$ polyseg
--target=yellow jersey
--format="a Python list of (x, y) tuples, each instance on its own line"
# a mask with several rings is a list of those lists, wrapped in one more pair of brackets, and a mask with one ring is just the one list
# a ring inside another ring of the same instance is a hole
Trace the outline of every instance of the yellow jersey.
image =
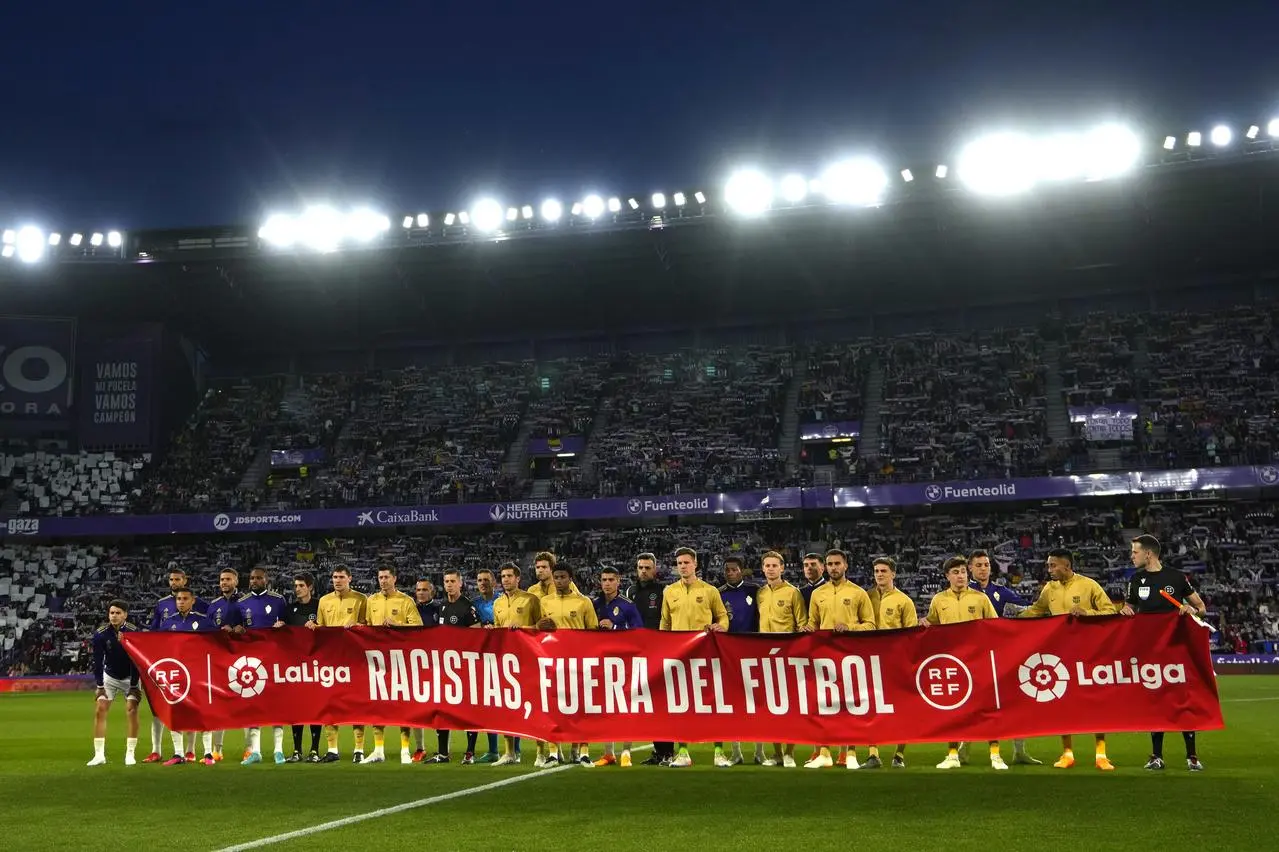
[[(531, 594), (540, 599), (544, 598), (555, 593), (555, 588), (553, 580), (549, 579), (547, 580), (534, 583), (527, 591)], [(570, 592), (576, 594), (580, 594), (580, 592), (574, 583), (570, 582)]]
[(318, 604), (317, 625), (331, 627), (347, 627), (365, 623), (365, 614), (368, 600), (362, 593), (350, 590), (340, 596), (338, 592), (331, 592), (321, 597)]
[(366, 599), (366, 608), (365, 623), (371, 626), (386, 626), (387, 622), (393, 626), (423, 626), (423, 622), (417, 607), (415, 599), (403, 592), (397, 591), (388, 596), (379, 591)]
[(759, 615), (759, 632), (764, 633), (796, 633), (801, 631), (808, 621), (807, 607), (800, 590), (788, 582), (783, 581), (775, 588), (766, 583), (759, 590), (756, 596)]
[(659, 629), (671, 631), (701, 631), (714, 622), (727, 631), (729, 624), (729, 616), (717, 588), (701, 580), (695, 579), (691, 585), (681, 580), (666, 587), (663, 595)]
[(539, 597), (524, 590), (517, 590), (514, 594), (504, 593), (496, 598), (493, 605), (495, 627), (533, 627), (542, 617)]
[(1104, 590), (1095, 580), (1076, 573), (1068, 581), (1062, 582), (1054, 580), (1046, 584), (1037, 600), (1017, 617), (1022, 618), (1066, 615), (1077, 605), (1082, 607), (1085, 614), (1089, 616), (1114, 614), (1116, 610), (1111, 600)]
[(918, 625), (917, 609), (912, 599), (895, 587), (883, 594), (876, 586), (868, 592), (875, 618), (876, 629), (881, 630), (912, 628)]
[(987, 619), (993, 619), (998, 617), (988, 597), (982, 592), (970, 588), (966, 588), (957, 593), (947, 589), (933, 596), (926, 618), (930, 624), (952, 624)]
[(809, 603), (808, 625), (815, 630), (833, 630), (837, 624), (844, 624), (848, 629), (856, 631), (870, 631), (876, 629), (874, 612), (866, 592), (859, 586), (846, 579), (837, 583), (829, 581), (819, 586), (813, 591)]
[(563, 596), (557, 592), (546, 596), (540, 602), (541, 616), (552, 620), (559, 629), (599, 629), (598, 620), (592, 602), (581, 594), (571, 591)]

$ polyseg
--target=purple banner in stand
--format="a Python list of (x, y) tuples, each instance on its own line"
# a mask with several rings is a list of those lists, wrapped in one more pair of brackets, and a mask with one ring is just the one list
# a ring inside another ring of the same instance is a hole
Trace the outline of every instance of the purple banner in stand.
[(326, 460), (326, 451), (322, 448), (301, 450), (271, 450), (270, 457), (270, 467), (275, 468), (298, 468), (310, 465), (322, 465)]
[(74, 319), (17, 317), (0, 317), (0, 421), (7, 426), (13, 423), (31, 423), (66, 426), (73, 399), (76, 326)]
[(81, 446), (86, 447), (151, 447), (157, 337), (149, 330), (140, 330), (125, 335), (92, 341), (83, 348), (77, 402)]
[(807, 423), (800, 426), (800, 441), (807, 442), (827, 441), (840, 438), (858, 438), (862, 430), (860, 421), (828, 421)]
[(518, 524), (537, 522), (618, 520), (739, 513), (797, 509), (834, 509), (920, 505), (950, 505), (1220, 489), (1242, 489), (1279, 486), (1279, 467), (1259, 466), (1101, 474), (1075, 476), (830, 488), (783, 488), (733, 493), (674, 495), (415, 506), (302, 510), (291, 512), (234, 512), (140, 516), (115, 515), (59, 518), (6, 518), (0, 525), (0, 536), (34, 536), (54, 538), (281, 532), (378, 528)]
[(549, 439), (545, 438), (530, 439), (527, 446), (527, 452), (530, 457), (543, 456), (550, 456), (562, 454), (581, 454), (585, 447), (585, 439), (580, 436), (565, 436), (567, 437)]

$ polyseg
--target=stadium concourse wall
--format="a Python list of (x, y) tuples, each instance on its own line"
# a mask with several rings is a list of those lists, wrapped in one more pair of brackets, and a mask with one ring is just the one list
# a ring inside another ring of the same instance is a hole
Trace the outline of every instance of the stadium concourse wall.
[(842, 487), (775, 488), (747, 492), (508, 502), (437, 504), (403, 507), (361, 507), (249, 513), (242, 512), (68, 517), (7, 517), (0, 524), (0, 536), (60, 539), (126, 537), (179, 534), (196, 535), (368, 529), (406, 530), (416, 528), (568, 521), (649, 520), (679, 516), (743, 516), (779, 511), (830, 510), (917, 506), (954, 506), (975, 503), (1186, 493), (1213, 494), (1234, 492), (1244, 495), (1279, 486), (1279, 466), (1263, 465), (1089, 474), (1066, 476)]

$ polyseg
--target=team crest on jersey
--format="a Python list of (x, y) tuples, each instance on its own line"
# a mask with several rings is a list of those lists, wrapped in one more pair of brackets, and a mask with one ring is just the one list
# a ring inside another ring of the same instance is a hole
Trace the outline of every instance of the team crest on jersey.
[(1150, 598), (1151, 592), (1151, 588), (1144, 586), (1138, 589), (1138, 596), (1140, 600), (1144, 601)]
[(525, 609), (521, 606), (517, 606), (515, 609), (516, 614), (522, 614), (523, 610)]
[(1166, 586), (1165, 586), (1162, 591), (1170, 595), (1174, 594), (1174, 588), (1171, 586)]
[(620, 607), (615, 606), (612, 611), (613, 616), (619, 616), (620, 614)]
[(971, 614), (975, 614), (977, 609), (976, 606), (969, 606), (967, 611)]
[(851, 604), (851, 598), (845, 598), (840, 602), (845, 606), (850, 606)]
[(448, 617), (448, 623), (456, 625), (458, 622), (458, 618), (455, 614)]
[(896, 611), (894, 607), (889, 607), (884, 610), (884, 612), (887, 617), (891, 617), (895, 615)]
[(1082, 601), (1081, 600), (1080, 596), (1073, 596), (1072, 601), (1073, 603), (1078, 604)]
[(778, 599), (776, 602), (776, 606), (780, 608), (785, 606), (788, 602), (782, 599)]
[(997, 592), (994, 592), (992, 596), (997, 603), (1000, 599), (1000, 593), (996, 591)]
[(731, 604), (725, 603), (725, 607), (727, 614), (730, 619), (733, 617), (733, 609)]
[(705, 601), (704, 600), (703, 596), (698, 595), (695, 599), (696, 604), (701, 604)]
[(655, 593), (650, 593), (649, 598), (650, 606), (656, 606), (658, 599), (658, 595)]

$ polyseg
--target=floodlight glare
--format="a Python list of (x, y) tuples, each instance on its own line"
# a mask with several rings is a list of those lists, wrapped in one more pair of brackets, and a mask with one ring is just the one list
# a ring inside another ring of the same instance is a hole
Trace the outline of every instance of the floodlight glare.
[(372, 241), (389, 229), (390, 223), (388, 218), (367, 208), (357, 208), (347, 218), (345, 225), (346, 235), (359, 242), (367, 243)]
[(652, 206), (656, 209), (663, 209), (666, 205), (666, 198), (664, 194), (660, 192), (652, 194)]
[(1028, 137), (1015, 133), (999, 133), (979, 139), (969, 144), (960, 155), (957, 168), (959, 177), (973, 192), (990, 195), (1011, 195), (1029, 191), (1035, 184), (1038, 171), (1036, 160), (1036, 148)]
[(6, 245), (12, 245), (16, 240), (16, 232), (11, 229), (5, 229), (0, 237), (0, 240)]
[(1174, 150), (1176, 143), (1176, 138), (1170, 135), (1165, 137), (1162, 148), (1169, 151)]
[(628, 199), (628, 204), (632, 210), (638, 210), (639, 206), (639, 202), (634, 197)]
[[(595, 219), (602, 215), (605, 207), (603, 199), (599, 195), (591, 194), (586, 197), (582, 202), (582, 211), (587, 218)], [(616, 199), (610, 199), (610, 210), (612, 202), (619, 201)], [(620, 201), (617, 208), (620, 211)]]
[(445, 226), (451, 226), (456, 222), (456, 217), (454, 213), (450, 212), (445, 215)]
[(903, 181), (908, 183), (913, 181), (914, 177), (912, 171), (909, 169), (904, 169), (900, 172)]
[(4, 244), (2, 248), (0, 248), (0, 257), (7, 258), (12, 258), (15, 252), (14, 246), (10, 244)]
[(296, 221), (297, 233), (297, 240), (304, 246), (320, 253), (327, 253), (337, 250), (348, 229), (346, 219), (332, 205), (318, 204), (307, 207)]
[(577, 217), (583, 215), (583, 202), (575, 202), (570, 209), (571, 215)]
[(1193, 131), (1188, 134), (1187, 139), (1187, 145), (1191, 147), (1199, 147), (1202, 143), (1202, 134), (1198, 131)]
[(62, 240), (62, 234), (55, 232), (49, 235), (48, 240), (49, 246), (54, 247), (59, 246)]
[(1083, 173), (1082, 138), (1076, 134), (1068, 133), (1060, 133), (1051, 135), (1037, 142), (1035, 161), (1037, 167), (1036, 178), (1040, 180), (1053, 181), (1064, 181), (1079, 177)]
[(402, 228), (407, 230), (413, 228), (414, 220), (412, 216), (406, 216), (402, 219)]
[(17, 231), (14, 242), (17, 258), (24, 263), (36, 263), (43, 258), (46, 247), (44, 233), (38, 228), (30, 225), (21, 228)]
[(1233, 133), (1230, 127), (1223, 125), (1217, 125), (1211, 130), (1210, 137), (1212, 144), (1218, 147), (1223, 147), (1229, 144), (1232, 140)]
[(796, 174), (788, 174), (780, 181), (780, 188), (783, 199), (789, 203), (796, 204), (804, 200), (807, 194), (808, 188), (807, 182), (803, 176)]
[(532, 205), (524, 205), (521, 209), (521, 217), (526, 220), (532, 219), (534, 215), (534, 211)]
[(458, 215), (458, 221), (463, 225), (468, 227), (471, 223), (471, 216), (469, 212), (465, 211), (461, 211)]
[(878, 164), (866, 158), (854, 158), (831, 165), (823, 174), (821, 184), (828, 199), (835, 203), (862, 206), (875, 206), (879, 204), (882, 196), (889, 183), (888, 176)]
[(518, 219), (519, 215), (519, 211), (516, 207), (512, 207), (507, 209), (506, 214), (506, 219), (510, 222), (514, 222)]
[(725, 185), (724, 199), (732, 211), (742, 216), (758, 216), (767, 211), (773, 203), (774, 192), (772, 181), (761, 172), (755, 169), (744, 169), (734, 173)]
[(944, 164), (940, 164), (936, 167), (935, 176), (938, 179), (946, 179), (949, 172), (948, 166)]
[(1129, 128), (1116, 124), (1105, 124), (1094, 129), (1082, 137), (1081, 162), (1083, 177), (1087, 180), (1102, 180), (1114, 178), (1130, 172), (1138, 165), (1141, 157), (1141, 141), (1137, 134)]
[(607, 208), (611, 213), (618, 213), (621, 209), (621, 202), (619, 198), (615, 197), (610, 197), (608, 201)]
[(120, 248), (122, 244), (122, 234), (117, 231), (112, 231), (107, 233), (107, 242), (109, 247), (114, 248)]
[(73, 233), (70, 239), (70, 244), (74, 247), (78, 247), (82, 244), (83, 240), (83, 235), (79, 233)]
[(91, 246), (95, 247), (100, 247), (103, 243), (104, 238), (102, 234), (96, 232), (91, 235), (90, 242)]
[(428, 228), (430, 220), (428, 213), (418, 213), (416, 221), (417, 227), (422, 228)]
[(1251, 125), (1246, 132), (1246, 137), (1250, 140), (1255, 140), (1258, 136), (1260, 132), (1260, 128), (1256, 125)]
[(470, 209), (470, 218), (476, 229), (482, 232), (489, 232), (497, 230), (501, 226), (503, 215), (503, 210), (498, 202), (492, 199), (481, 199)]
[(1267, 132), (1270, 137), (1279, 137), (1279, 118), (1270, 120), (1267, 127)]
[(541, 206), (541, 215), (545, 220), (553, 222), (557, 221), (562, 217), (563, 211), (562, 203), (555, 199), (546, 199)]
[(681, 207), (685, 206), (686, 202), (686, 195), (682, 192), (676, 192), (673, 197), (674, 202), (677, 207)]

